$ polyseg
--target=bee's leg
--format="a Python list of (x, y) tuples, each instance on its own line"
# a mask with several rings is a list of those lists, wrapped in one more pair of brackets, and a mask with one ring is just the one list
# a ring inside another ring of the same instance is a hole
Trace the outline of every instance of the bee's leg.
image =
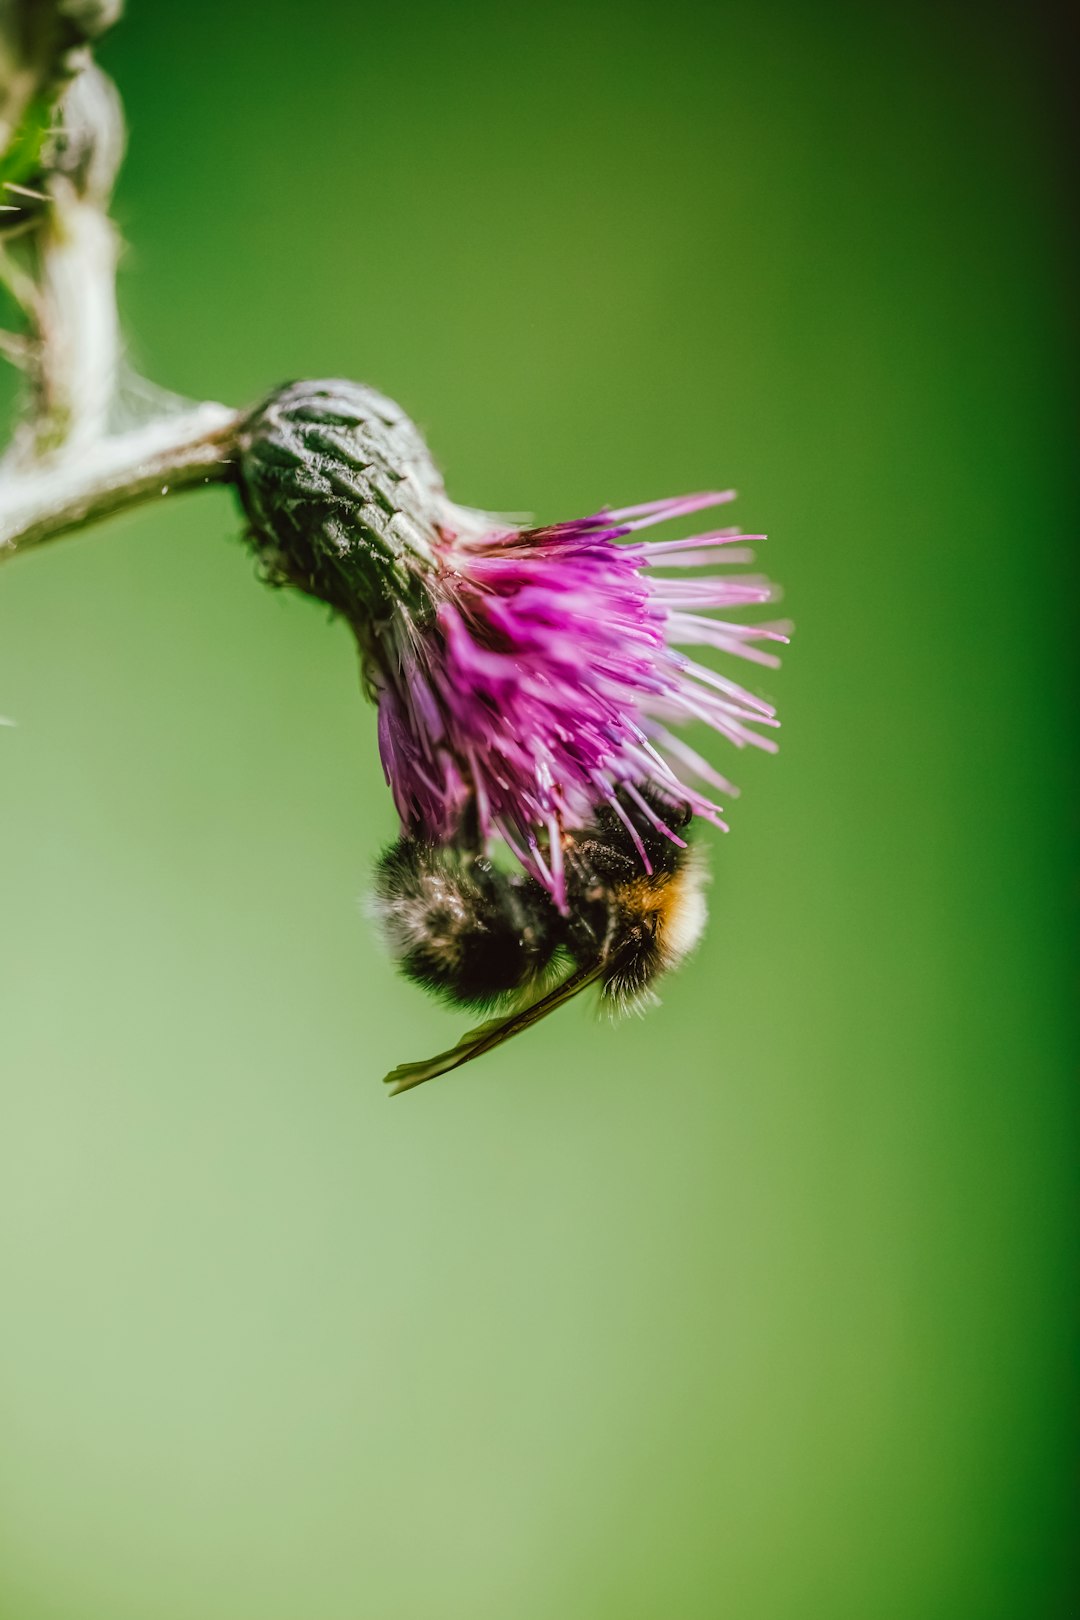
[(598, 977), (601, 970), (597, 965), (577, 969), (560, 985), (530, 1005), (508, 1016), (492, 1020), (467, 1033), (453, 1048), (427, 1061), (401, 1065), (385, 1077), (385, 1083), (390, 1085), (392, 1095), (408, 1090), (450, 1071), (490, 1051), (557, 1009)]

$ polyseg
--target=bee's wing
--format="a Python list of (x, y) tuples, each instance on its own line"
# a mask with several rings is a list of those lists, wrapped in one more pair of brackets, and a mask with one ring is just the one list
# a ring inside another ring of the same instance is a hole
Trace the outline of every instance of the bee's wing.
[(509, 1015), (489, 1021), (469, 1032), (451, 1049), (426, 1061), (401, 1065), (385, 1077), (385, 1083), (391, 1086), (391, 1095), (405, 1091), (450, 1071), (488, 1052), (549, 1014), (577, 994), (598, 977), (601, 970), (596, 966), (577, 969), (551, 991), (534, 1002)]

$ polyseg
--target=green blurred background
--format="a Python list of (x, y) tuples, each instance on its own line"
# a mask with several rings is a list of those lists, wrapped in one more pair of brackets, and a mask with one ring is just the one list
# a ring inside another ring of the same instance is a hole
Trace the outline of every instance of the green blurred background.
[(101, 55), (123, 90), (133, 139), (116, 206), (129, 242), (121, 293), (136, 364), (177, 391), (243, 403), (290, 376), (354, 375), (398, 397), (425, 428), (458, 500), (550, 518), (731, 482), (799, 630), (783, 670), (766, 681), (786, 720), (781, 756), (722, 761), (744, 786), (727, 838), (710, 837), (713, 926), (649, 1019), (609, 1030), (580, 1004), (476, 1067), (392, 1103), (379, 1086), (385, 1069), (446, 1045), (465, 1025), (395, 978), (357, 905), (373, 855), (394, 829), (348, 635), (312, 605), (257, 586), (230, 495), (188, 496), (10, 564), (0, 581), (0, 777), (2, 972), (0, 1032), (0, 1612), (5, 1620), (995, 1620), (1076, 1614), (1068, 1563), (1074, 1330), (1068, 981), (1066, 560), (1077, 516), (1066, 469), (1068, 235), (1046, 37), (1020, 9), (772, 4), (358, 6), (135, 1)]

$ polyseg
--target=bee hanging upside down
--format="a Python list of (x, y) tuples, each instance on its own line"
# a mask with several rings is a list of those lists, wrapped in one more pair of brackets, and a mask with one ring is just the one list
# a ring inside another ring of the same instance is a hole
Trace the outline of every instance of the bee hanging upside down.
[[(407, 1090), (484, 1054), (558, 1008), (592, 983), (598, 982), (602, 1000), (618, 1013), (644, 1005), (657, 978), (680, 963), (699, 940), (705, 923), (704, 870), (698, 854), (681, 838), (692, 812), (650, 788), (640, 788), (603, 808), (585, 829), (564, 835), (562, 853), (566, 879), (566, 912), (560, 912), (547, 890), (530, 875), (503, 872), (482, 856), (468, 856), (403, 837), (384, 854), (377, 866), (373, 907), (391, 952), (406, 976), (455, 1005), (487, 1010), (516, 1000), (515, 1009), (472, 1030), (453, 1048), (425, 1062), (401, 1065), (386, 1078), (395, 1093)], [(570, 969), (558, 980), (560, 962)]]

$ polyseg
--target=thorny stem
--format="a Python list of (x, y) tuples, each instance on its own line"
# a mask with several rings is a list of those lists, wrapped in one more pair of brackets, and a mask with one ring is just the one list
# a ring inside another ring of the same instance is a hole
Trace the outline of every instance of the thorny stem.
[(28, 408), (0, 462), (0, 559), (171, 491), (230, 480), (239, 413), (208, 402), (121, 434), (109, 431), (119, 373), (120, 336), (115, 297), (115, 273), (119, 242), (107, 209), (124, 146), (123, 116), (115, 89), (89, 58), (89, 44), (119, 14), (120, 0), (0, 0), (0, 163), (18, 146), (20, 120), (43, 101), (52, 107), (53, 126), (38, 152), (39, 173), (4, 179), (0, 199), (0, 274), (23, 311), (29, 334), (0, 345), (5, 356), (25, 368), (29, 382)]

